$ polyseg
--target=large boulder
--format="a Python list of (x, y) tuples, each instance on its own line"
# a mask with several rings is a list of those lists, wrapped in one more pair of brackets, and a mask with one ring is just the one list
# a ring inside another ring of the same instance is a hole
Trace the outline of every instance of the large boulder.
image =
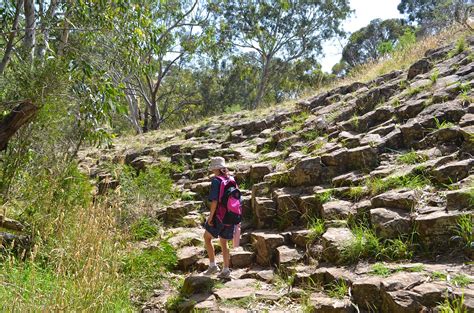
[(287, 246), (281, 246), (276, 248), (276, 264), (279, 266), (287, 266), (298, 262), (302, 260), (303, 256), (304, 255), (297, 250), (298, 249), (291, 248)]
[(339, 200), (337, 201), (331, 201), (323, 204), (321, 212), (322, 217), (326, 220), (335, 219), (339, 220), (340, 219), (347, 219), (351, 216), (355, 215), (356, 213), (352, 206), (352, 203), (348, 201)]
[(252, 182), (260, 182), (263, 178), (265, 175), (269, 174), (272, 170), (272, 169), (271, 165), (267, 164), (253, 164), (250, 169), (249, 177)]
[(201, 247), (187, 246), (182, 248), (177, 251), (177, 257), (178, 259), (177, 266), (179, 270), (186, 271), (190, 269), (198, 260), (201, 255), (203, 255), (204, 251), (205, 250)]
[(241, 248), (237, 248), (230, 251), (230, 261), (232, 265), (233, 268), (244, 268), (248, 267), (254, 262), (255, 258), (255, 253), (250, 251), (246, 251)]
[(428, 246), (443, 247), (449, 245), (450, 239), (455, 233), (456, 228), (458, 224), (458, 219), (462, 216), (467, 214), (471, 216), (471, 220), (474, 213), (470, 212), (469, 213), (458, 211), (450, 211), (440, 210), (431, 213), (418, 216), (415, 218), (415, 222), (420, 239), (421, 242)]
[(432, 170), (431, 173), (437, 182), (447, 184), (454, 183), (467, 177), (469, 174), (474, 164), (474, 159), (468, 159), (464, 160), (453, 162), (443, 165)]
[(380, 208), (370, 209), (370, 216), (372, 225), (374, 226), (378, 235), (384, 238), (393, 238), (403, 234), (407, 234), (411, 231), (412, 225), (410, 214), (406, 210), (396, 209)]
[(352, 294), (354, 303), (358, 305), (360, 309), (371, 311), (376, 310), (380, 310), (382, 302), (381, 299), (381, 285), (382, 277), (364, 277), (353, 282), (352, 287)]
[(212, 289), (214, 285), (214, 281), (211, 277), (207, 276), (197, 275), (192, 275), (185, 278), (183, 285), (181, 289), (181, 293), (184, 295), (193, 295), (191, 294), (210, 292)]
[(433, 66), (432, 62), (428, 59), (420, 59), (410, 66), (410, 67), (407, 74), (407, 79), (410, 80), (414, 78), (415, 76), (429, 72), (433, 67)]
[(254, 215), (256, 219), (257, 227), (260, 228), (270, 228), (274, 225), (276, 217), (276, 203), (272, 200), (268, 198), (260, 198), (256, 197), (254, 204)]
[(372, 206), (376, 208), (379, 207), (384, 207), (402, 209), (409, 211), (413, 209), (416, 203), (416, 196), (414, 190), (408, 190), (404, 189), (400, 190), (389, 191), (376, 196), (371, 199)]
[(276, 233), (266, 232), (255, 232), (251, 234), (251, 238), (252, 244), (256, 253), (256, 259), (257, 263), (263, 266), (267, 266), (273, 263), (277, 247), (284, 245), (286, 239), (281, 235)]

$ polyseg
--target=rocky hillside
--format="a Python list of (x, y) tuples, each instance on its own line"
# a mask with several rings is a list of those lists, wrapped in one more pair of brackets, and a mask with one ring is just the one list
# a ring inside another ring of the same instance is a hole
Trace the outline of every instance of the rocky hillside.
[[(127, 164), (140, 171), (164, 161), (180, 165), (183, 170), (174, 174), (175, 185), (182, 193), (182, 199), (167, 207), (154, 208), (153, 217), (163, 221), (179, 259), (175, 274), (187, 278), (179, 291), (166, 286), (144, 305), (144, 311), (164, 310), (165, 306), (179, 310), (231, 311), (244, 309), (277, 311), (350, 312), (429, 312), (439, 305), (462, 297), (468, 312), (474, 312), (474, 271), (469, 258), (473, 257), (474, 161), (474, 62), (474, 37), (431, 51), (408, 69), (391, 72), (367, 83), (355, 83), (322, 93), (291, 106), (258, 113), (248, 112), (216, 117), (208, 122), (175, 131), (160, 132), (119, 141), (109, 150), (83, 152), (81, 165), (97, 182), (100, 193), (120, 185), (105, 168), (107, 162)], [(244, 192), (245, 220), (243, 224), (242, 247), (231, 250), (232, 280), (224, 282), (198, 275), (207, 267), (200, 225), (208, 214), (205, 201), (210, 185), (207, 163), (210, 156), (224, 156)], [(142, 249), (153, 248), (153, 241), (140, 242)]]

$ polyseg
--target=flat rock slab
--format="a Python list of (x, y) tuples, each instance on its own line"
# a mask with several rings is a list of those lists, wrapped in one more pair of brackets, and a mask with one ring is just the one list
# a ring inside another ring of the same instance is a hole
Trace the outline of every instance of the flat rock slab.
[(303, 254), (298, 251), (297, 249), (291, 248), (287, 246), (281, 246), (277, 248), (276, 249), (277, 265), (281, 266), (284, 265), (293, 264), (300, 261), (303, 258)]
[(352, 203), (347, 201), (340, 200), (338, 201), (333, 201), (323, 204), (321, 212), (323, 218), (327, 220), (330, 219), (345, 219), (349, 218), (349, 216), (353, 215), (357, 212), (352, 208)]
[(390, 191), (379, 195), (372, 198), (371, 201), (373, 207), (376, 208), (380, 207), (393, 208), (403, 209), (409, 211), (414, 208), (416, 202), (415, 191), (411, 190), (399, 190), (397, 191)]
[(253, 296), (263, 299), (276, 300), (280, 296), (275, 292), (269, 289), (272, 288), (265, 283), (260, 282), (255, 279), (250, 278), (246, 279), (242, 279), (234, 280), (228, 282), (224, 284), (224, 287), (217, 290), (214, 293), (217, 298), (223, 300), (235, 300), (248, 297)]
[(349, 313), (356, 312), (350, 300), (346, 298), (344, 299), (338, 299), (332, 298), (322, 293), (315, 293), (311, 295), (309, 300), (311, 309), (310, 312), (327, 313)]

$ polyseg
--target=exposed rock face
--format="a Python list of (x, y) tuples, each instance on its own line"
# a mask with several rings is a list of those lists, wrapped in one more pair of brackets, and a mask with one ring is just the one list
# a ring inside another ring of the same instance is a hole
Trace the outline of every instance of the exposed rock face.
[[(170, 175), (182, 199), (165, 206), (152, 205), (150, 218), (161, 221), (160, 238), (166, 238), (177, 251), (179, 276), (206, 270), (209, 264), (203, 245), (201, 224), (210, 213), (206, 203), (210, 185), (208, 162), (209, 156), (222, 155), (241, 188), (244, 216), (239, 248), (231, 247), (231, 281), (217, 284), (209, 291), (210, 279), (189, 277), (185, 282), (186, 298), (180, 309), (193, 309), (229, 311), (238, 310), (229, 302), (244, 303), (241, 309), (295, 312), (303, 311), (303, 292), (321, 286), (321, 292), (313, 293), (305, 304), (315, 312), (353, 312), (356, 307), (362, 312), (430, 312), (447, 297), (464, 295), (466, 310), (474, 312), (474, 286), (460, 287), (453, 277), (464, 275), (473, 278), (473, 269), (466, 261), (474, 258), (469, 228), (473, 218), (474, 158), (474, 92), (473, 37), (465, 37), (465, 51), (453, 53), (454, 44), (430, 51), (407, 70), (396, 70), (367, 82), (338, 87), (298, 102), (295, 106), (278, 107), (261, 115), (258, 111), (242, 112), (166, 134), (147, 134), (136, 141), (145, 147), (99, 150), (81, 155), (81, 168), (97, 182), (98, 193), (120, 191), (120, 182), (102, 166), (105, 161), (130, 165), (139, 172), (168, 161), (178, 166)], [(4, 218), (2, 226), (13, 233), (0, 233), (0, 251), (8, 249), (22, 238), (23, 227), (13, 221)], [(348, 290), (342, 299), (329, 298), (329, 290), (340, 283)], [(376, 232), (379, 246), (374, 248), (361, 231), (367, 228)], [(146, 306), (161, 311), (171, 293), (156, 295), (156, 305)], [(160, 240), (150, 239), (136, 244), (138, 249), (159, 248)], [(217, 245), (216, 260), (220, 267), (223, 260), (221, 250)], [(419, 261), (397, 259), (411, 254)], [(361, 253), (355, 262), (349, 253)]]

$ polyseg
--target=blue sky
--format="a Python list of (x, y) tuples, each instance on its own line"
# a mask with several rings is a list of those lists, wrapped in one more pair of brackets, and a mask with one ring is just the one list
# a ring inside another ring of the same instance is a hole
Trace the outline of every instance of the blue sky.
[[(400, 0), (350, 0), (351, 9), (356, 10), (349, 19), (344, 22), (344, 29), (348, 32), (354, 32), (367, 25), (372, 20), (376, 18), (386, 19), (393, 18), (400, 18), (402, 16), (397, 9)], [(330, 72), (333, 65), (339, 62), (341, 56), (342, 48), (345, 42), (345, 41), (340, 42), (336, 40), (324, 43), (324, 49), (323, 51), (325, 55), (320, 61), (323, 71)]]

